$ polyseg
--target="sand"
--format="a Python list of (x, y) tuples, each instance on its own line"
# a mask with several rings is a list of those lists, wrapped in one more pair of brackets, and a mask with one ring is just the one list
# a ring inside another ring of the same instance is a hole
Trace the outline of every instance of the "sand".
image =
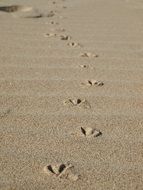
[[(143, 190), (143, 184), (143, 62), (143, 2), (139, 0), (27, 0), (0, 0), (0, 141), (0, 171), (0, 190), (7, 190), (128, 190)], [(19, 5), (15, 7), (8, 7), (12, 5)]]

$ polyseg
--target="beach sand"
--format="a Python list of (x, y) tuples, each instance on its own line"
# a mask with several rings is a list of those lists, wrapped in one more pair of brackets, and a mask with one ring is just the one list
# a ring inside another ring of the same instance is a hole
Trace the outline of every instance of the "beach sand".
[[(143, 184), (143, 34), (143, 2), (139, 0), (35, 0), (0, 0), (0, 142), (0, 160), (1, 164), (0, 181), (0, 190), (6, 190), (129, 190), (143, 190)], [(10, 5), (19, 5), (14, 7)]]

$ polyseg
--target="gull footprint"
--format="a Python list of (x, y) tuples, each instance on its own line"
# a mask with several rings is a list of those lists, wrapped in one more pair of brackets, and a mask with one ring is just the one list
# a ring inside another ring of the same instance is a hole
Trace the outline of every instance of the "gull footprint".
[(78, 43), (74, 42), (70, 42), (69, 44), (68, 42), (68, 46), (73, 47), (80, 47), (82, 46)]
[(81, 127), (81, 131), (84, 136), (87, 137), (97, 137), (102, 135), (102, 132), (93, 128), (89, 127), (83, 128), (85, 127)]
[(58, 35), (54, 33), (47, 33), (46, 32), (45, 37), (50, 37), (48, 38), (52, 37), (56, 37)]
[(80, 66), (80, 67), (86, 69), (84, 68), (88, 68), (88, 65), (83, 64), (81, 65)]
[(60, 38), (61, 36), (61, 40), (66, 40), (64, 41), (69, 40), (71, 39), (71, 36), (65, 35), (61, 35)]
[(90, 86), (103, 86), (105, 84), (101, 81), (93, 80), (88, 80), (84, 83), (80, 83), (83, 85)]
[(54, 21), (51, 21), (50, 24), (55, 25), (59, 25), (59, 23)]
[(77, 181), (79, 178), (80, 177), (76, 174), (74, 174), (74, 166), (68, 163), (66, 164), (60, 164), (48, 165), (44, 167), (44, 172), (49, 175), (52, 176), (53, 176), (61, 178), (68, 179), (73, 181)]
[(64, 100), (64, 104), (70, 106), (74, 106), (86, 108), (91, 108), (91, 107), (88, 101), (84, 99), (75, 98), (73, 99), (69, 99), (65, 101)]
[(100, 57), (99, 56), (89, 52), (86, 53), (84, 53), (80, 54), (81, 57), (94, 58)]
[(46, 17), (51, 17), (55, 16), (55, 12), (53, 11), (49, 11), (51, 12), (47, 14)]

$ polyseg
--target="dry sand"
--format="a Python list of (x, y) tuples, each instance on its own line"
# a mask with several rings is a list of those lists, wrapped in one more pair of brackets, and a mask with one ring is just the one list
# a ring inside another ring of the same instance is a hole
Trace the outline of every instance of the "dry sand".
[[(100, 190), (143, 190), (143, 184), (143, 21), (143, 2), (138, 0), (23, 0), (0, 0), (0, 137), (1, 141), (0, 158), (1, 163), (0, 184), (0, 190)], [(9, 5), (22, 5), (17, 7), (2, 7)]]

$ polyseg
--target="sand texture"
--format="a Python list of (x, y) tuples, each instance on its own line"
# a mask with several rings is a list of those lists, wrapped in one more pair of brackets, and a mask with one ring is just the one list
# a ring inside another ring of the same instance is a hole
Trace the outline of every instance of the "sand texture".
[(0, 164), (0, 190), (143, 190), (143, 0), (0, 0)]

